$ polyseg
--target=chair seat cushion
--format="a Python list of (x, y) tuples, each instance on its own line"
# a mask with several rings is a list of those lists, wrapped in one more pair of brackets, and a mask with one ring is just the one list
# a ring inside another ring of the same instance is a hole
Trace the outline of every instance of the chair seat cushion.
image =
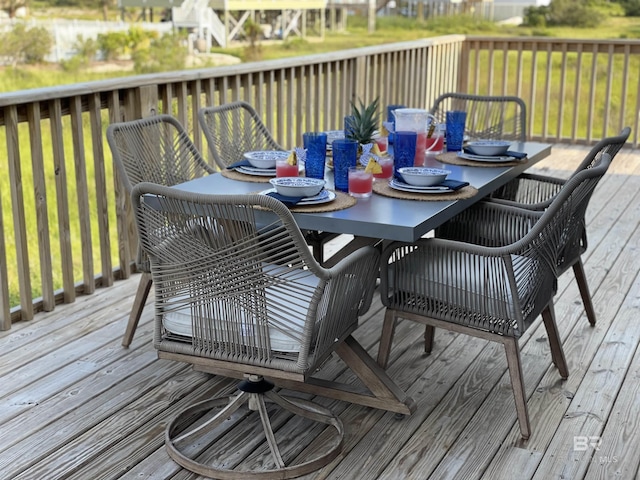
[[(272, 350), (288, 353), (300, 352), (303, 331), (309, 307), (309, 303), (305, 300), (306, 296), (300, 297), (288, 295), (286, 306), (282, 301), (285, 291), (276, 285), (268, 286), (264, 289), (266, 296), (266, 302), (268, 306), (279, 305), (278, 314), (278, 325), (269, 320), (269, 339)], [(185, 307), (164, 313), (163, 324), (165, 329), (173, 334), (183, 337), (193, 337), (193, 329), (191, 311), (191, 307)], [(266, 265), (262, 268), (267, 273), (276, 277), (295, 278), (296, 282), (307, 288), (315, 289), (319, 282), (318, 276), (310, 275), (308, 271), (280, 266)], [(219, 318), (220, 321), (211, 324), (221, 325), (229, 332), (238, 326)], [(251, 327), (251, 323), (242, 321), (242, 327), (247, 334)], [(184, 296), (176, 300), (188, 300), (188, 297)]]

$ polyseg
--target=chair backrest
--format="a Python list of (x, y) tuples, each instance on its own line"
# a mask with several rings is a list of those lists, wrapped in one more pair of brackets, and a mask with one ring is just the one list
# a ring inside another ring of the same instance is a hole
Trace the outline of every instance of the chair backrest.
[[(467, 251), (486, 255), (485, 247), (491, 247), (491, 257), (495, 260), (510, 266), (512, 278), (512, 291), (509, 298), (517, 298), (521, 315), (517, 320), (517, 329), (507, 322), (503, 325), (498, 322), (491, 326), (492, 331), (499, 331), (506, 335), (521, 334), (531, 321), (537, 317), (554, 295), (559, 265), (569, 256), (579, 256), (581, 235), (584, 229), (584, 215), (593, 191), (611, 163), (611, 155), (603, 154), (598, 165), (574, 176), (563, 186), (544, 212), (521, 209), (489, 202), (483, 202), (463, 212), (439, 228), (435, 237), (445, 239), (461, 239), (459, 232), (472, 232), (464, 235), (468, 242), (464, 244)], [(502, 281), (492, 281), (487, 271), (482, 273), (482, 281), (489, 290), (493, 285), (500, 285)], [(494, 265), (493, 274), (499, 273), (504, 281), (503, 269)], [(435, 258), (442, 257), (444, 253), (433, 251), (428, 253)], [(483, 229), (492, 230), (489, 235), (483, 236)], [(494, 293), (498, 299), (500, 290), (497, 286)], [(470, 226), (470, 222), (478, 223), (478, 227)]]
[(532, 234), (539, 236), (533, 241), (544, 251), (548, 262), (557, 276), (561, 274), (579, 258), (585, 247), (583, 243), (585, 229), (585, 213), (594, 190), (609, 167), (613, 157), (609, 153), (605, 153), (600, 156), (598, 163), (591, 168), (581, 171), (569, 179), (562, 187), (540, 218), (538, 232)]
[(142, 246), (150, 261), (156, 299), (156, 324), (154, 342), (159, 350), (202, 356), (244, 364), (302, 372), (321, 361), (336, 347), (336, 339), (343, 339), (356, 328), (358, 317), (370, 307), (378, 265), (377, 256), (374, 261), (353, 262), (348, 271), (340, 271), (340, 264), (328, 271), (316, 262), (290, 212), (281, 202), (265, 195), (202, 195), (142, 182), (134, 188), (132, 199)]
[(170, 186), (185, 182), (215, 172), (205, 161), (179, 121), (170, 115), (161, 114), (146, 118), (126, 122), (114, 123), (107, 128), (107, 140), (111, 150), (116, 167), (126, 189), (130, 193), (136, 184), (142, 182), (150, 182)]
[(218, 166), (223, 169), (236, 162), (242, 160), (244, 153), (249, 151), (268, 150), (284, 150), (281, 146), (277, 143), (253, 107), (244, 101), (237, 101), (219, 106), (201, 108), (198, 112), (198, 119), (208, 144), (210, 152)]
[(602, 155), (607, 154), (613, 159), (627, 141), (631, 131), (629, 126), (623, 128), (617, 136), (603, 138), (596, 144), (592, 148), (584, 159), (576, 169), (572, 175), (573, 176), (577, 175), (580, 171), (591, 168), (599, 163)]
[(446, 118), (446, 111), (453, 110), (463, 110), (467, 112), (465, 127), (465, 134), (471, 138), (480, 139), (498, 139), (503, 140), (526, 141), (526, 105), (521, 98), (513, 96), (489, 96), (455, 93), (446, 93), (437, 98), (430, 111), (440, 122), (444, 123)]

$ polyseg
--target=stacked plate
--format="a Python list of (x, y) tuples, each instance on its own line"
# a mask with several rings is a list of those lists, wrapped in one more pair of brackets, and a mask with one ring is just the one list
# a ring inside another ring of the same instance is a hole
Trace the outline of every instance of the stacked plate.
[(479, 155), (462, 152), (458, 152), (457, 154), (459, 158), (473, 161), (482, 162), (495, 163), (510, 162), (516, 160), (516, 158), (508, 155), (499, 155), (495, 156)]
[(272, 177), (276, 177), (276, 168), (259, 168), (248, 165), (246, 166), (239, 166), (234, 168), (234, 170), (240, 173), (256, 176)]
[[(336, 196), (335, 192), (329, 190), (323, 189), (319, 194), (312, 197), (308, 197), (304, 198), (297, 203), (296, 206), (300, 206), (321, 204), (330, 202), (335, 200)], [(277, 193), (275, 188), (266, 190), (262, 191), (259, 193), (265, 195), (272, 193)]]
[(516, 160), (516, 158), (507, 154), (508, 150), (512, 142), (497, 140), (476, 140), (467, 143), (463, 152), (458, 153), (458, 157), (468, 160), (493, 163), (507, 162)]
[(435, 194), (450, 193), (455, 191), (447, 187), (439, 185), (425, 186), (421, 186), (411, 185), (404, 182), (395, 178), (394, 178), (389, 181), (389, 186), (393, 189), (412, 193)]

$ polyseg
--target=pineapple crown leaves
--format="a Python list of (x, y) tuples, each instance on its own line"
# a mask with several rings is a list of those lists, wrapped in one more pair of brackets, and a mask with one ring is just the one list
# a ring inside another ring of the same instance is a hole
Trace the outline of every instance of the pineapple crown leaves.
[(373, 135), (379, 124), (379, 116), (378, 112), (379, 98), (377, 98), (367, 106), (359, 99), (359, 107), (353, 102), (351, 102), (353, 120), (350, 126), (350, 130), (348, 133), (347, 138), (355, 140), (362, 144), (372, 143), (373, 139)]

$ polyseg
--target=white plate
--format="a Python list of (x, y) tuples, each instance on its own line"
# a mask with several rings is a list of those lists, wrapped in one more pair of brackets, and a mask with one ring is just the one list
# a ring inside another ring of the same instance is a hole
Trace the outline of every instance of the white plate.
[(497, 163), (509, 162), (517, 160), (515, 157), (509, 156), (485, 156), (469, 154), (462, 152), (458, 152), (457, 154), (459, 158), (480, 162)]
[(390, 187), (396, 190), (409, 192), (414, 193), (436, 194), (441, 193), (450, 193), (454, 191), (449, 188), (441, 186), (429, 186), (423, 187), (410, 185), (392, 178), (389, 182)]
[[(326, 189), (321, 191), (318, 195), (312, 197), (308, 197), (301, 200), (295, 206), (313, 205), (327, 203), (333, 201), (336, 197), (335, 192)], [(271, 188), (258, 193), (265, 195), (269, 193), (274, 193), (276, 192), (275, 188)]]
[(268, 169), (263, 169), (250, 166), (240, 166), (233, 169), (236, 171), (244, 174), (256, 176), (275, 177), (276, 175), (276, 168)]

